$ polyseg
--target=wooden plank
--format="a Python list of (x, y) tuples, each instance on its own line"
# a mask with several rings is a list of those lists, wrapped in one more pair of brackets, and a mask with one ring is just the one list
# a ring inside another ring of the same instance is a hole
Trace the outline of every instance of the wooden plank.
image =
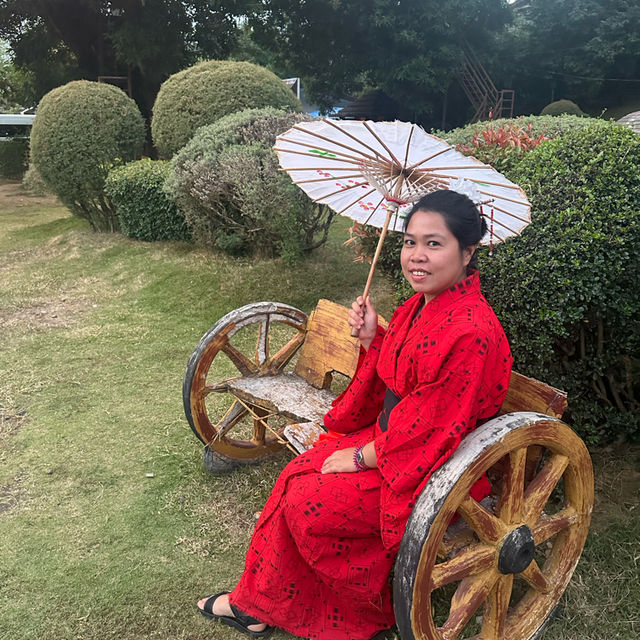
[[(320, 299), (316, 308), (308, 319), (306, 337), (295, 369), (295, 373), (306, 380), (315, 387), (325, 389), (331, 385), (331, 373), (335, 371), (351, 378), (355, 372), (360, 352), (360, 345), (358, 339), (351, 336), (348, 321), (349, 309), (325, 299)], [(379, 323), (385, 328), (388, 323), (379, 315)]]
[(290, 419), (302, 422), (307, 421), (314, 421), (322, 423), (324, 415), (330, 407), (335, 395), (329, 389), (317, 389), (311, 386), (304, 380), (292, 373), (285, 373), (273, 376), (238, 377), (224, 382), (225, 389), (248, 404), (261, 407), (273, 413), (278, 413)]
[(298, 453), (303, 453), (311, 448), (320, 435), (326, 432), (324, 428), (316, 422), (304, 422), (285, 426), (283, 433), (284, 437), (291, 443)]
[(530, 411), (542, 413), (558, 418), (562, 416), (567, 406), (567, 397), (565, 392), (532, 378), (527, 377), (514, 371), (511, 376), (508, 392), (499, 414), (503, 414), (518, 411)]

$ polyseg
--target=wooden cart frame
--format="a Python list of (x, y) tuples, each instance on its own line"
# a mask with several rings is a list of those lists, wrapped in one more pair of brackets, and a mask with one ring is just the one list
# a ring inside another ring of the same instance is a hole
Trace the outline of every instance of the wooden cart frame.
[[(593, 504), (593, 473), (589, 454), (582, 440), (560, 419), (567, 405), (565, 393), (514, 372), (499, 416), (480, 425), (466, 437), (450, 459), (431, 476), (410, 516), (395, 564), (393, 586), (395, 616), (403, 640), (530, 640), (538, 636), (553, 612), (575, 569), (587, 536)], [(204, 445), (205, 466), (213, 473), (260, 461), (286, 445), (297, 453), (310, 445), (335, 394), (330, 388), (335, 374), (352, 377), (359, 354), (358, 341), (350, 336), (346, 320), (348, 309), (322, 299), (309, 317), (298, 309), (281, 303), (263, 302), (244, 306), (225, 315), (202, 337), (188, 364), (183, 387), (184, 411), (194, 432)], [(486, 472), (494, 489), (481, 504), (468, 495), (471, 487)], [(231, 404), (224, 410), (210, 408), (209, 398), (228, 396)], [(235, 372), (218, 380), (224, 367), (212, 366), (217, 357)], [(285, 338), (274, 339), (283, 327), (290, 332)]]

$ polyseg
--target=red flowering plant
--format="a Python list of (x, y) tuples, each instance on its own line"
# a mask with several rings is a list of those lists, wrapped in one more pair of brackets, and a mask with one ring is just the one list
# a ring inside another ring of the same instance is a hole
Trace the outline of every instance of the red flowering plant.
[(457, 146), (458, 150), (467, 155), (471, 155), (484, 162), (491, 165), (496, 169), (509, 177), (509, 173), (516, 167), (527, 151), (536, 147), (543, 141), (548, 139), (544, 134), (534, 135), (532, 129), (532, 122), (525, 127), (510, 123), (497, 127), (490, 125), (474, 135), (470, 144), (461, 144)]

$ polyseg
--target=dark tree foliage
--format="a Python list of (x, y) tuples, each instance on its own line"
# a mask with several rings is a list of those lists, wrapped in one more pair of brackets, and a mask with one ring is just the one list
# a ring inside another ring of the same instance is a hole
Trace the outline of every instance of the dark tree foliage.
[(259, 45), (275, 54), (276, 62), (290, 74), (302, 76), (308, 93), (324, 107), (332, 106), (334, 99), (366, 87), (380, 88), (408, 107), (417, 116), (440, 107), (443, 94), (459, 70), (462, 58), (462, 47), (465, 41), (478, 48), (487, 46), (492, 33), (500, 29), (509, 16), (504, 0), (451, 0), (444, 2), (437, 0), (316, 0), (309, 2), (294, 0), (263, 0), (259, 5), (260, 9), (250, 18), (254, 38)]
[(640, 88), (640, 3), (627, 0), (531, 0), (520, 9), (516, 3), (513, 21), (498, 44), (500, 54), (492, 68), (501, 83), (516, 90), (520, 112), (538, 113), (547, 103), (563, 98), (569, 98), (583, 107), (590, 104), (602, 105), (618, 103), (636, 97)]
[(0, 0), (0, 38), (8, 40), (14, 53), (15, 64), (32, 72), (33, 82), (32, 99), (37, 100), (50, 89), (74, 78), (97, 80), (98, 76), (125, 76), (131, 72), (134, 98), (144, 113), (149, 114), (159, 86), (170, 74), (192, 63), (200, 57), (225, 58), (234, 46), (237, 28), (235, 17), (244, 3), (234, 0), (227, 2), (210, 0)]

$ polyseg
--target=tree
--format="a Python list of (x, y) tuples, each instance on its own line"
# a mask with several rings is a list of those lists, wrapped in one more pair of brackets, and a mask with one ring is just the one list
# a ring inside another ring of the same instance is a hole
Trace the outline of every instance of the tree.
[[(170, 74), (190, 64), (200, 57), (226, 58), (234, 43), (237, 29), (235, 18), (243, 4), (241, 0), (222, 1), (216, 0), (0, 0), (0, 36), (9, 42), (14, 52), (16, 64), (31, 71), (35, 78), (35, 99), (39, 98), (50, 89), (74, 78), (97, 79), (100, 75), (132, 76), (134, 97), (144, 114), (149, 114), (159, 86)], [(51, 65), (62, 68), (64, 73), (51, 73)]]
[(515, 7), (513, 24), (508, 28), (499, 46), (502, 51), (501, 64), (494, 69), (503, 76), (505, 84), (516, 89), (519, 104), (536, 113), (548, 103), (561, 98), (568, 98), (583, 106), (596, 102), (601, 104), (603, 98), (621, 100), (630, 95), (636, 95), (640, 84), (640, 4), (626, 0), (531, 0), (522, 8)]
[(437, 0), (316, 0), (309, 2), (294, 0), (262, 0), (260, 7), (249, 19), (256, 42), (262, 47), (273, 52), (277, 63), (293, 76), (302, 76), (308, 94), (326, 108), (332, 105), (334, 100), (365, 87), (380, 88), (418, 114), (433, 111), (441, 102), (443, 94), (461, 67), (463, 42), (485, 46), (492, 33), (500, 29), (509, 16), (504, 0), (451, 0), (444, 2)]

